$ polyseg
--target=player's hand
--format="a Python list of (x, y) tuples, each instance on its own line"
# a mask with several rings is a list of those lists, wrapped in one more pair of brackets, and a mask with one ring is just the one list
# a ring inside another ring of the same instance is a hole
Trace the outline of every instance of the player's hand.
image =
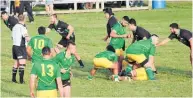
[(106, 37), (102, 39), (105, 41), (107, 41), (108, 37)]
[(33, 92), (30, 93), (31, 98), (35, 98), (35, 96)]
[(73, 78), (73, 74), (74, 73), (70, 72), (70, 78)]
[(127, 38), (128, 36), (126, 33), (124, 36), (123, 34), (123, 38)]
[(70, 37), (69, 34), (68, 36), (67, 34), (66, 39), (68, 39), (69, 41)]
[(32, 57), (28, 56), (27, 60), (28, 59), (30, 62), (32, 59)]
[(63, 67), (61, 70), (61, 74), (62, 72), (63, 74), (67, 72), (66, 71)]
[(127, 38), (131, 38), (132, 36), (133, 35), (129, 34), (128, 33)]

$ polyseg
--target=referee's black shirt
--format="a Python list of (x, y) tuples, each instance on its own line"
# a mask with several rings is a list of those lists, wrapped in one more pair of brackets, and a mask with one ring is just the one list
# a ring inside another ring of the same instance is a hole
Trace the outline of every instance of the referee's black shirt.
[(189, 41), (191, 37), (192, 39), (192, 32), (189, 31), (184, 29), (180, 29), (180, 30), (179, 34), (172, 33), (167, 37), (172, 40), (172, 39), (176, 38), (174, 39), (178, 39), (178, 41), (179, 41), (189, 47), (190, 47), (190, 42)]
[(148, 39), (152, 36), (151, 35), (148, 31), (141, 27), (137, 26), (135, 31), (131, 31), (133, 32), (133, 35), (134, 37), (132, 42), (139, 41), (139, 40), (143, 40), (145, 36), (146, 39)]

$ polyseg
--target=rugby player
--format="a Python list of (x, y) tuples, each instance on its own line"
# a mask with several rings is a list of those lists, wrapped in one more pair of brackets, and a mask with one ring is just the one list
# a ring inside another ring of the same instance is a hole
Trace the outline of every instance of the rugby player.
[(135, 64), (135, 63), (140, 65), (140, 67), (144, 67), (145, 69), (149, 80), (154, 80), (155, 78), (154, 74), (151, 67), (153, 63), (154, 59), (155, 52), (156, 48), (155, 46), (158, 42), (159, 39), (157, 35), (153, 34), (150, 39), (145, 40), (141, 40), (134, 43), (129, 46), (128, 47), (126, 50), (126, 58), (125, 58), (128, 63), (129, 63), (125, 70), (126, 75), (127, 74), (131, 73), (133, 64)]
[(51, 49), (47, 46), (42, 49), (43, 60), (35, 63), (32, 68), (31, 72), (30, 81), (30, 96), (33, 98), (35, 98), (34, 90), (36, 86), (35, 87), (36, 78), (38, 79), (37, 82), (37, 93), (36, 93), (38, 98), (40, 97), (43, 98), (56, 98), (57, 96), (57, 88), (59, 89), (60, 97), (63, 97), (63, 91), (61, 77), (60, 68), (58, 64), (51, 58)]
[(111, 29), (114, 25), (115, 24), (119, 21), (115, 18), (114, 13), (113, 13), (111, 8), (105, 8), (104, 10), (103, 8), (104, 15), (105, 13), (105, 18), (109, 20), (108, 21), (106, 27), (107, 31), (107, 35), (104, 37), (104, 41), (107, 41), (108, 38), (110, 38)]
[(117, 81), (115, 82), (119, 81), (118, 78), (118, 58), (116, 54), (115, 53), (115, 49), (110, 45), (108, 45), (106, 49), (106, 51), (101, 52), (96, 55), (93, 61), (94, 65), (94, 67), (95, 68), (91, 69), (89, 76), (88, 74), (88, 79), (91, 80), (92, 80), (94, 75), (95, 75), (97, 70), (100, 68), (104, 68), (113, 69), (113, 77), (114, 81)]
[(133, 38), (132, 43), (136, 42), (137, 41), (145, 39), (149, 39), (151, 36), (151, 35), (148, 31), (143, 28), (139, 26), (137, 26), (136, 20), (132, 18), (129, 20), (129, 27), (128, 25), (129, 29), (133, 32)]
[[(56, 14), (52, 14), (54, 15), (51, 15), (50, 20), (51, 23), (48, 27), (46, 31), (49, 32), (50, 32), (51, 29), (55, 29), (62, 37), (60, 41), (58, 43), (57, 47), (55, 49), (56, 52), (59, 53), (61, 51), (59, 50), (67, 46), (68, 39), (69, 40), (70, 40), (74, 42), (75, 42), (75, 39), (74, 28), (70, 25), (62, 21), (57, 19), (57, 15)], [(75, 54), (74, 54), (79, 63), (81, 68), (85, 67), (84, 66), (84, 65), (80, 57), (76, 51)]]
[(13, 16), (9, 16), (6, 11), (2, 11), (4, 12), (1, 12), (1, 17), (4, 22), (4, 23), (12, 32), (12, 28), (18, 23), (18, 19), (17, 19)]
[(111, 39), (109, 45), (113, 46), (113, 47), (115, 50), (118, 57), (119, 72), (121, 71), (122, 67), (122, 60), (124, 59), (123, 54), (124, 56), (123, 52), (125, 49), (125, 39), (123, 38), (128, 38), (128, 34), (126, 34), (125, 28), (128, 24), (129, 18), (128, 20), (128, 16), (126, 19), (124, 16), (120, 24), (118, 21), (112, 28), (110, 35)]
[(67, 44), (67, 49), (64, 51), (63, 51), (56, 55), (55, 60), (57, 62), (60, 67), (61, 76), (63, 88), (64, 90), (64, 97), (70, 97), (71, 95), (71, 80), (70, 80), (72, 75), (71, 70), (71, 66), (74, 62), (75, 57), (74, 57), (73, 53), (74, 55), (75, 50), (76, 46), (75, 48), (75, 43), (69, 40)]
[(179, 25), (177, 23), (173, 23), (169, 25), (170, 29), (171, 34), (167, 37), (169, 38), (167, 38), (158, 44), (156, 45), (159, 46), (160, 46), (164, 45), (171, 40), (176, 39), (182, 43), (190, 48), (190, 60), (192, 65), (192, 32), (188, 31), (189, 30), (179, 28)]
[(51, 47), (52, 52), (52, 56), (54, 54), (53, 45), (51, 39), (49, 39), (46, 35), (45, 37), (46, 29), (46, 28), (42, 26), (41, 25), (38, 29), (38, 31), (39, 35), (32, 37), (29, 42), (27, 48), (28, 57), (31, 58), (32, 58), (32, 65), (34, 62), (38, 62), (36, 61), (42, 60), (42, 56), (41, 52), (43, 47), (48, 46), (50, 49)]

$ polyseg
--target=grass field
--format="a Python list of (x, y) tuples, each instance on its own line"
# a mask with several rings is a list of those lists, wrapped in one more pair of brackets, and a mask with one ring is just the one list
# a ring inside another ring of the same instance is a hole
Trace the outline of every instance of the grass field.
[[(131, 96), (140, 97), (159, 97), (157, 96), (165, 97), (165, 96), (169, 97), (173, 96), (184, 97), (188, 97), (192, 96), (192, 80), (191, 76), (192, 70), (191, 65), (189, 61), (189, 48), (175, 40), (171, 41), (167, 45), (157, 48), (155, 60), (155, 64), (160, 74), (156, 75), (157, 80), (153, 81), (125, 81), (117, 83), (107, 80), (107, 75), (108, 71), (103, 69), (99, 70), (95, 77), (92, 81), (87, 80), (87, 76), (89, 71), (92, 67), (92, 60), (95, 55), (99, 52), (105, 50), (106, 43), (102, 39), (106, 33), (106, 21), (102, 12), (100, 13), (92, 13), (70, 14), (65, 14), (59, 15), (59, 19), (65, 21), (73, 26), (74, 26), (76, 34), (76, 40), (78, 51), (82, 59), (86, 66), (82, 70), (77, 62), (73, 65), (72, 70), (74, 74), (74, 78), (72, 80), (72, 97), (94, 97), (92, 96), (100, 97), (133, 97)], [(181, 28), (192, 30), (192, 6), (191, 2), (182, 2), (178, 3), (167, 3), (167, 9), (157, 10), (131, 11), (125, 11), (115, 12), (117, 18), (121, 19), (122, 16), (127, 15), (136, 19), (138, 25), (144, 27), (152, 33), (158, 34), (162, 40), (168, 36), (170, 32), (168, 27), (170, 23), (175, 22), (179, 23)], [(1, 20), (1, 22), (1, 76), (1, 97), (15, 97), (13, 96), (22, 97), (29, 97), (29, 79), (31, 67), (31, 64), (28, 60), (27, 67), (25, 73), (25, 78), (26, 84), (23, 85), (19, 84), (15, 84), (11, 82), (11, 71), (13, 63), (11, 50), (12, 44), (11, 36), (11, 31), (7, 28), (5, 26)], [(41, 16), (35, 16), (35, 22), (32, 24), (27, 23), (28, 31), (31, 37), (37, 34), (37, 28), (40, 26), (48, 26), (49, 21), (49, 17)], [(55, 44), (60, 40), (60, 36), (54, 30), (47, 35), (52, 39)], [(126, 43), (127, 47), (130, 44), (131, 40)], [(127, 33), (131, 33), (128, 29)]]

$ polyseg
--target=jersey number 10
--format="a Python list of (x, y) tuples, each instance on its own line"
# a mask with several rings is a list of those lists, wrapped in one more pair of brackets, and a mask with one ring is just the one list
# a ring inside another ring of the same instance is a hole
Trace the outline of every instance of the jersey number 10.
[(39, 40), (35, 39), (35, 46), (34, 44), (35, 49), (42, 49), (44, 46), (44, 40)]
[(54, 69), (53, 65), (47, 65), (48, 72), (44, 71), (47, 69), (45, 69), (45, 65), (43, 64), (41, 64), (42, 70), (42, 76), (46, 76), (46, 74), (51, 77), (54, 75), (54, 71), (53, 73)]

